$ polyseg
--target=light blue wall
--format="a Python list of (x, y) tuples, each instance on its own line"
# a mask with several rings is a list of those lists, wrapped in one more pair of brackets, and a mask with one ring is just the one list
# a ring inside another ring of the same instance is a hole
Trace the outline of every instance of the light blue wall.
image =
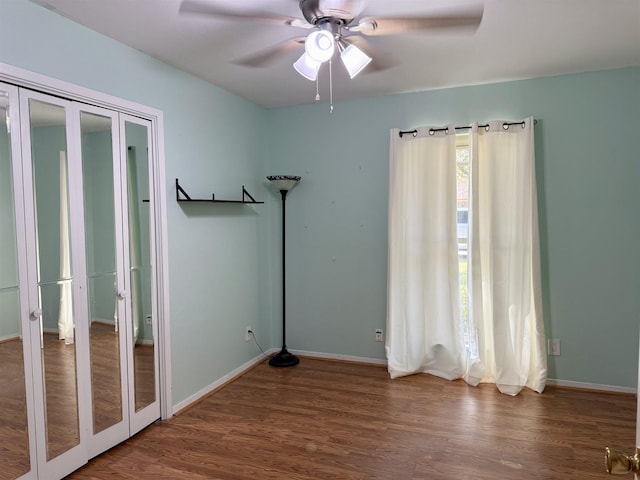
[[(536, 129), (542, 234), (545, 314), (548, 335), (562, 340), (562, 357), (550, 358), (550, 377), (565, 380), (634, 387), (637, 375), (640, 254), (632, 245), (640, 235), (636, 211), (640, 165), (634, 134), (640, 122), (640, 68), (393, 96), (339, 103), (331, 115), (326, 104), (266, 110), (77, 25), (25, 0), (0, 1), (0, 61), (157, 108), (164, 112), (169, 235), (173, 397), (176, 404), (256, 356), (257, 349), (243, 340), (244, 325), (252, 325), (265, 348), (278, 345), (280, 337), (280, 199), (263, 180), (266, 174), (300, 174), (303, 178), (287, 199), (288, 341), (290, 348), (382, 359), (383, 345), (374, 342), (374, 328), (384, 327), (386, 304), (386, 234), (389, 128), (453, 122), (463, 126), (474, 120), (518, 119), (531, 115), (540, 120)], [(178, 205), (173, 199), (175, 177), (193, 197), (239, 198), (242, 183), (264, 206)]]
[(637, 140), (640, 122), (640, 68), (628, 69), (400, 95), (337, 104), (332, 115), (325, 105), (309, 105), (270, 111), (269, 127), (276, 140), (271, 155), (274, 171), (303, 176), (287, 203), (288, 247), (288, 344), (297, 349), (384, 359), (383, 345), (374, 342), (374, 329), (385, 327), (387, 240), (386, 232), (388, 180), (389, 131), (392, 127), (411, 128), (421, 125), (467, 125), (474, 120), (519, 119), (532, 115), (539, 120), (535, 130), (542, 245), (544, 304), (547, 336), (561, 339), (562, 356), (549, 358), (549, 378), (629, 387), (637, 385), (638, 323), (640, 316), (640, 252), (635, 246), (640, 235), (638, 200), (640, 192), (640, 151)]
[(269, 137), (264, 132), (267, 121), (266, 110), (78, 25), (26, 0), (2, 0), (0, 4), (0, 62), (12, 65), (150, 106), (164, 111), (166, 172), (168, 201), (169, 255), (173, 391), (173, 401), (177, 403), (205, 387), (260, 353), (254, 345), (244, 341), (244, 327), (251, 324), (259, 336), (271, 332), (270, 312), (260, 308), (262, 278), (270, 278), (269, 263), (263, 260), (271, 247), (267, 229), (269, 205), (250, 207), (220, 207), (209, 205), (193, 208), (181, 208), (175, 201), (174, 181), (177, 176), (193, 196), (207, 196), (213, 191), (220, 197), (239, 198), (242, 184), (259, 200), (268, 194), (262, 180), (267, 173), (265, 149)]
[[(63, 287), (54, 283), (61, 278), (61, 237), (62, 233), (61, 222), (61, 171), (60, 152), (67, 152), (66, 131), (64, 126), (31, 127), (32, 157), (35, 197), (38, 258), (38, 269), (39, 281), (42, 285), (40, 289), (43, 330), (57, 332), (60, 308), (60, 300)], [(70, 240), (70, 248), (74, 249), (73, 244)]]
[(112, 138), (111, 130), (95, 132), (87, 132), (82, 134), (82, 148), (86, 250), (87, 264), (90, 320), (114, 321), (116, 296), (115, 285), (116, 260), (115, 255), (115, 223)]
[(11, 145), (4, 120), (7, 111), (4, 107), (0, 107), (0, 217), (4, 225), (0, 229), (0, 341), (18, 336), (21, 331), (17, 288), (18, 284), (16, 236), (14, 213), (12, 178)]
[(3, 220), (3, 228), (0, 228), (0, 288), (6, 288), (18, 286), (18, 279), (16, 253), (16, 239), (15, 222), (13, 216), (13, 198), (12, 177), (11, 144), (4, 119), (6, 115), (6, 108), (0, 108), (0, 216)]

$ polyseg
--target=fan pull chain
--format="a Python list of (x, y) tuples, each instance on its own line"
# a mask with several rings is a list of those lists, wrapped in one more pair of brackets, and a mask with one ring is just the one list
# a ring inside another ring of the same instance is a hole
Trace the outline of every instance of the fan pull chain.
[(316, 78), (316, 93), (315, 100), (316, 102), (320, 101), (319, 88), (319, 75), (317, 75)]
[(332, 62), (333, 61), (329, 60), (329, 73), (330, 99), (330, 113), (333, 113), (333, 108), (334, 110), (333, 103), (333, 98), (332, 77)]

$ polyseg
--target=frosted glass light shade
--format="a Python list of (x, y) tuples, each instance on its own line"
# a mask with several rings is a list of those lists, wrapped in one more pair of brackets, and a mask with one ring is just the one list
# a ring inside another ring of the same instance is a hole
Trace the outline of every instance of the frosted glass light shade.
[(305, 51), (315, 61), (322, 63), (329, 60), (333, 55), (335, 47), (335, 41), (332, 33), (326, 30), (318, 30), (309, 34), (305, 42)]
[(305, 52), (300, 57), (293, 65), (296, 71), (309, 80), (314, 81), (316, 80), (321, 63), (314, 60)]
[(276, 175), (274, 176), (268, 176), (266, 177), (272, 184), (277, 190), (282, 191), (282, 190), (289, 191), (301, 178), (300, 176), (280, 175)]
[(356, 46), (351, 44), (341, 52), (341, 59), (347, 71), (352, 79), (366, 67), (370, 63), (372, 59)]

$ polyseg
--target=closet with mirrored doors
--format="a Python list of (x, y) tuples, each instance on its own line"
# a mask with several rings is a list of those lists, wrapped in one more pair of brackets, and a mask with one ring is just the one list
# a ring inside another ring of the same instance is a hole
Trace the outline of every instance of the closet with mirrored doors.
[(149, 120), (0, 82), (0, 330), (0, 479), (60, 478), (160, 418), (157, 334), (157, 286), (154, 263), (156, 243), (154, 202), (150, 200), (153, 187), (152, 137)]

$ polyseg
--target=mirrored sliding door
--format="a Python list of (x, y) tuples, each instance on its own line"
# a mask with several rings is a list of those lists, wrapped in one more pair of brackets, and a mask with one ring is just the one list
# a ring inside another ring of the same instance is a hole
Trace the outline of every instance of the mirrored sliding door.
[(86, 454), (81, 447), (82, 421), (87, 418), (86, 411), (87, 405), (78, 381), (86, 370), (86, 329), (80, 320), (86, 317), (85, 298), (83, 240), (78, 234), (78, 222), (82, 221), (80, 182), (81, 167), (76, 154), (68, 149), (71, 145), (69, 127), (72, 123), (70, 102), (34, 93), (21, 95), (23, 150), (24, 193), (26, 201), (25, 220), (31, 348), (34, 379), (34, 398), (37, 434), (38, 470), (52, 472), (54, 477), (64, 475), (86, 462)]
[(129, 273), (128, 278), (131, 303), (131, 325), (128, 334), (132, 345), (129, 363), (131, 369), (134, 373), (131, 379), (130, 404), (134, 406), (135, 411), (131, 413), (131, 429), (133, 434), (160, 417), (158, 381), (158, 351), (155, 340), (157, 335), (154, 269), (152, 260), (155, 256), (155, 233), (151, 221), (154, 217), (154, 205), (151, 187), (154, 174), (150, 168), (150, 122), (121, 115), (121, 129), (124, 133), (123, 156), (126, 160), (124, 167), (126, 179), (127, 238), (129, 239), (128, 266)]
[(0, 479), (35, 478), (35, 436), (33, 426), (28, 417), (32, 415), (32, 395), (26, 386), (31, 384), (30, 353), (28, 323), (24, 325), (27, 308), (26, 292), (21, 288), (20, 277), (26, 275), (26, 267), (24, 251), (24, 240), (21, 168), (20, 164), (18, 108), (18, 90), (14, 87), (0, 84), (0, 216), (2, 223), (0, 230), (0, 386), (0, 452)]
[(122, 442), (160, 417), (157, 285), (156, 268), (155, 182), (152, 154), (152, 122), (110, 110), (0, 83), (0, 330), (0, 479), (63, 478), (93, 457)]
[(122, 197), (123, 193), (117, 113), (95, 107), (74, 104), (74, 114), (80, 125), (79, 147), (82, 159), (82, 176), (84, 208), (84, 230), (88, 308), (87, 324), (89, 333), (91, 412), (92, 435), (89, 444), (89, 456), (93, 456), (111, 447), (129, 437), (129, 413), (127, 373), (127, 339), (126, 334), (129, 315), (127, 290), (125, 284), (125, 256), (128, 250), (123, 231)]

